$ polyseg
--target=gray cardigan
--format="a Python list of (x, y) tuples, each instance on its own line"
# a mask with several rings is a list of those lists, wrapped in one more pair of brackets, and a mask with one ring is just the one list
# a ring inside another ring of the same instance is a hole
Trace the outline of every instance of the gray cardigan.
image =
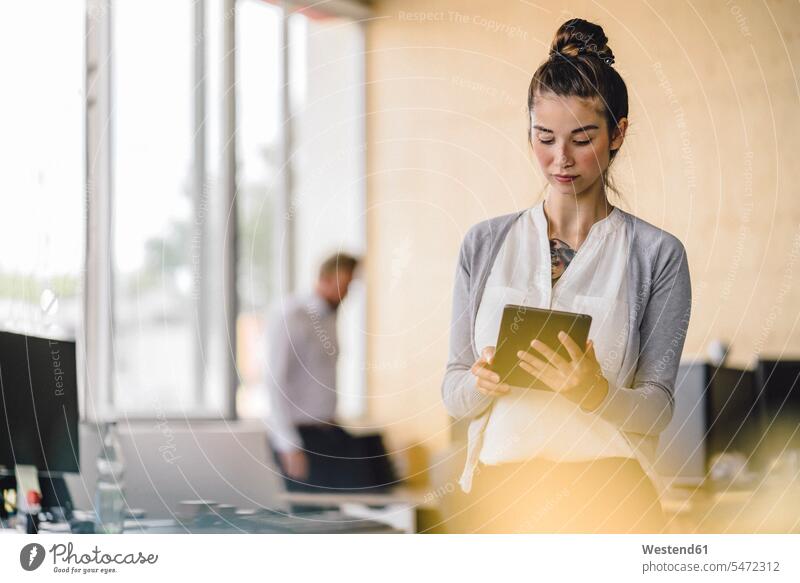
[[(687, 258), (683, 244), (674, 236), (618, 208), (627, 221), (630, 247), (628, 263), (629, 330), (627, 346), (622, 365), (624, 384), (616, 387), (611, 381), (608, 394), (595, 412), (619, 427), (632, 446), (648, 460), (654, 461), (658, 435), (671, 422), (674, 406), (674, 387), (691, 311), (691, 287)], [(474, 326), (484, 288), (496, 256), (513, 222), (523, 214), (525, 210), (483, 221), (469, 229), (462, 243), (455, 275), (448, 361), (442, 387), (442, 395), (447, 412), (456, 419), (476, 418), (485, 411), (493, 399), (477, 391), (475, 378), (470, 371), (482, 348), (474, 346)]]

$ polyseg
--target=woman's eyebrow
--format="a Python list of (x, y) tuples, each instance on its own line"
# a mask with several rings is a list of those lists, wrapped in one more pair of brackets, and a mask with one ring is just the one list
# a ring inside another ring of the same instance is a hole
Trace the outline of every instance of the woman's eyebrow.
[[(599, 129), (599, 126), (595, 125), (587, 125), (575, 129), (570, 132), (572, 134), (583, 132), (594, 129)], [(554, 133), (552, 129), (548, 129), (538, 125), (534, 125), (533, 128), (540, 131), (548, 133)]]

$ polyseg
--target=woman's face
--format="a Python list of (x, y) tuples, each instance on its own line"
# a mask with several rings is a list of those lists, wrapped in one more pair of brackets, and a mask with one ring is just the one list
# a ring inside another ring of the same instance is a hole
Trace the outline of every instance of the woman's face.
[(608, 129), (601, 103), (597, 98), (589, 99), (572, 96), (562, 97), (549, 92), (536, 96), (531, 117), (532, 121), (531, 137), (533, 149), (541, 169), (553, 189), (557, 192), (576, 196), (591, 190), (597, 185), (610, 162), (610, 151), (621, 146), (628, 119), (622, 119), (613, 140), (609, 139)]

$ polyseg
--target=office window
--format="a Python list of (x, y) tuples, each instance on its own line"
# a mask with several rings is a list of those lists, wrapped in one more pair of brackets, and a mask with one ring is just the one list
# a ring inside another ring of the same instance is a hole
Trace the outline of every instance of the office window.
[[(238, 369), (240, 385), (237, 397), (237, 412), (244, 417), (257, 417), (269, 412), (264, 390), (264, 377), (268, 363), (264, 334), (269, 306), (278, 299), (282, 288), (303, 292), (312, 290), (321, 261), (334, 252), (343, 251), (361, 255), (365, 252), (365, 224), (363, 120), (363, 30), (355, 21), (314, 11), (312, 18), (301, 10), (288, 17), (288, 43), (282, 42), (282, 11), (258, 0), (239, 0), (237, 11), (237, 118), (239, 234), (238, 285)], [(339, 373), (340, 415), (354, 419), (365, 412), (365, 291), (362, 282), (355, 281), (339, 315)], [(280, 283), (283, 262), (291, 262), (294, 281)], [(283, 99), (283, 57), (288, 59), (288, 104)], [(283, 232), (287, 220), (293, 223), (288, 233)], [(284, 45), (289, 54), (280, 53)]]
[(237, 5), (237, 174), (238, 235), (237, 286), (239, 305), (237, 321), (237, 365), (239, 380), (237, 407), (241, 415), (258, 417), (266, 412), (267, 405), (262, 385), (265, 351), (263, 334), (267, 309), (279, 290), (274, 258), (281, 250), (275, 235), (275, 224), (279, 219), (279, 201), (283, 194), (281, 177), (282, 139), (280, 96), (282, 81), (280, 62), (282, 13), (279, 7), (257, 0), (240, 0)]
[[(364, 253), (363, 118), (363, 32), (354, 21), (315, 11), (312, 18), (299, 11), (286, 20), (280, 4), (261, 0), (176, 0), (165, 4), (156, 0), (97, 0), (99, 14), (89, 34), (91, 52), (87, 80), (99, 79), (97, 97), (86, 110), (92, 139), (87, 142), (94, 164), (90, 169), (93, 205), (97, 236), (87, 238), (90, 250), (111, 250), (110, 265), (86, 265), (89, 297), (112, 298), (110, 314), (87, 301), (95, 346), (105, 347), (104, 337), (110, 334), (112, 353), (93, 351), (88, 381), (110, 414), (137, 416), (263, 416), (267, 411), (263, 383), (266, 361), (264, 337), (268, 308), (284, 289), (309, 290), (321, 258), (335, 250)], [(364, 410), (364, 291), (357, 281), (341, 313), (341, 393), (345, 416), (354, 417)], [(281, 241), (288, 205), (294, 231)], [(292, 279), (278, 277), (287, 262), (292, 266)], [(102, 252), (94, 263), (108, 263)]]
[[(337, 250), (363, 256), (366, 246), (364, 163), (364, 55), (362, 26), (355, 21), (314, 12), (312, 17), (300, 11), (290, 18), (290, 83), (294, 133), (292, 163), (294, 191), (292, 201), (295, 214), (295, 258), (298, 290), (310, 289), (316, 279), (319, 263)], [(363, 280), (356, 280), (340, 309), (339, 318), (340, 357), (337, 383), (341, 416), (347, 418), (357, 418), (365, 412), (365, 333), (366, 295)]]
[(112, 3), (111, 37), (113, 125), (112, 163), (114, 312), (113, 317), (113, 404), (119, 414), (191, 414), (203, 408), (203, 396), (198, 393), (195, 359), (197, 341), (192, 244), (194, 218), (193, 175), (193, 3), (189, 0), (118, 0)]
[(3, 329), (55, 336), (77, 337), (80, 329), (82, 270), (85, 222), (84, 203), (84, 103), (83, 99), (85, 14), (83, 3), (58, 0), (31, 0), (24, 2), (5, 2), (0, 6), (0, 74), (4, 87), (0, 94), (0, 184), (0, 278), (0, 320)]

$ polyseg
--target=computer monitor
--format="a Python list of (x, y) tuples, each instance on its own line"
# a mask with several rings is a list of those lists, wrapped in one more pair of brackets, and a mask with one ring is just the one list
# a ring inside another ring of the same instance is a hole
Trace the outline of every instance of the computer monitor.
[(707, 364), (700, 362), (684, 362), (680, 365), (675, 384), (673, 416), (669, 424), (659, 436), (655, 467), (658, 473), (676, 483), (690, 485), (699, 485), (704, 481), (706, 474), (706, 452), (705, 437), (707, 429), (705, 407), (705, 396), (707, 384)]
[(716, 367), (704, 361), (683, 362), (679, 368), (675, 388), (675, 406), (671, 422), (660, 435), (656, 459), (657, 471), (677, 484), (698, 485), (706, 480), (714, 456), (721, 453), (742, 453), (751, 465), (762, 431), (762, 417), (753, 372), (729, 367)]
[(792, 449), (800, 449), (800, 360), (765, 360), (758, 361), (756, 369), (756, 378), (762, 410), (764, 429), (764, 435), (759, 448), (758, 458), (765, 470), (773, 459)]
[(54, 473), (79, 473), (78, 418), (78, 405), (75, 342), (0, 331), (0, 465), (12, 470), (16, 466), (35, 466), (39, 472)]
[(709, 381), (706, 399), (707, 434), (706, 439), (706, 460), (707, 468), (716, 454), (727, 453), (738, 453), (747, 457), (748, 465), (753, 466), (754, 456), (762, 434), (762, 420), (753, 371), (722, 367), (709, 367)]

